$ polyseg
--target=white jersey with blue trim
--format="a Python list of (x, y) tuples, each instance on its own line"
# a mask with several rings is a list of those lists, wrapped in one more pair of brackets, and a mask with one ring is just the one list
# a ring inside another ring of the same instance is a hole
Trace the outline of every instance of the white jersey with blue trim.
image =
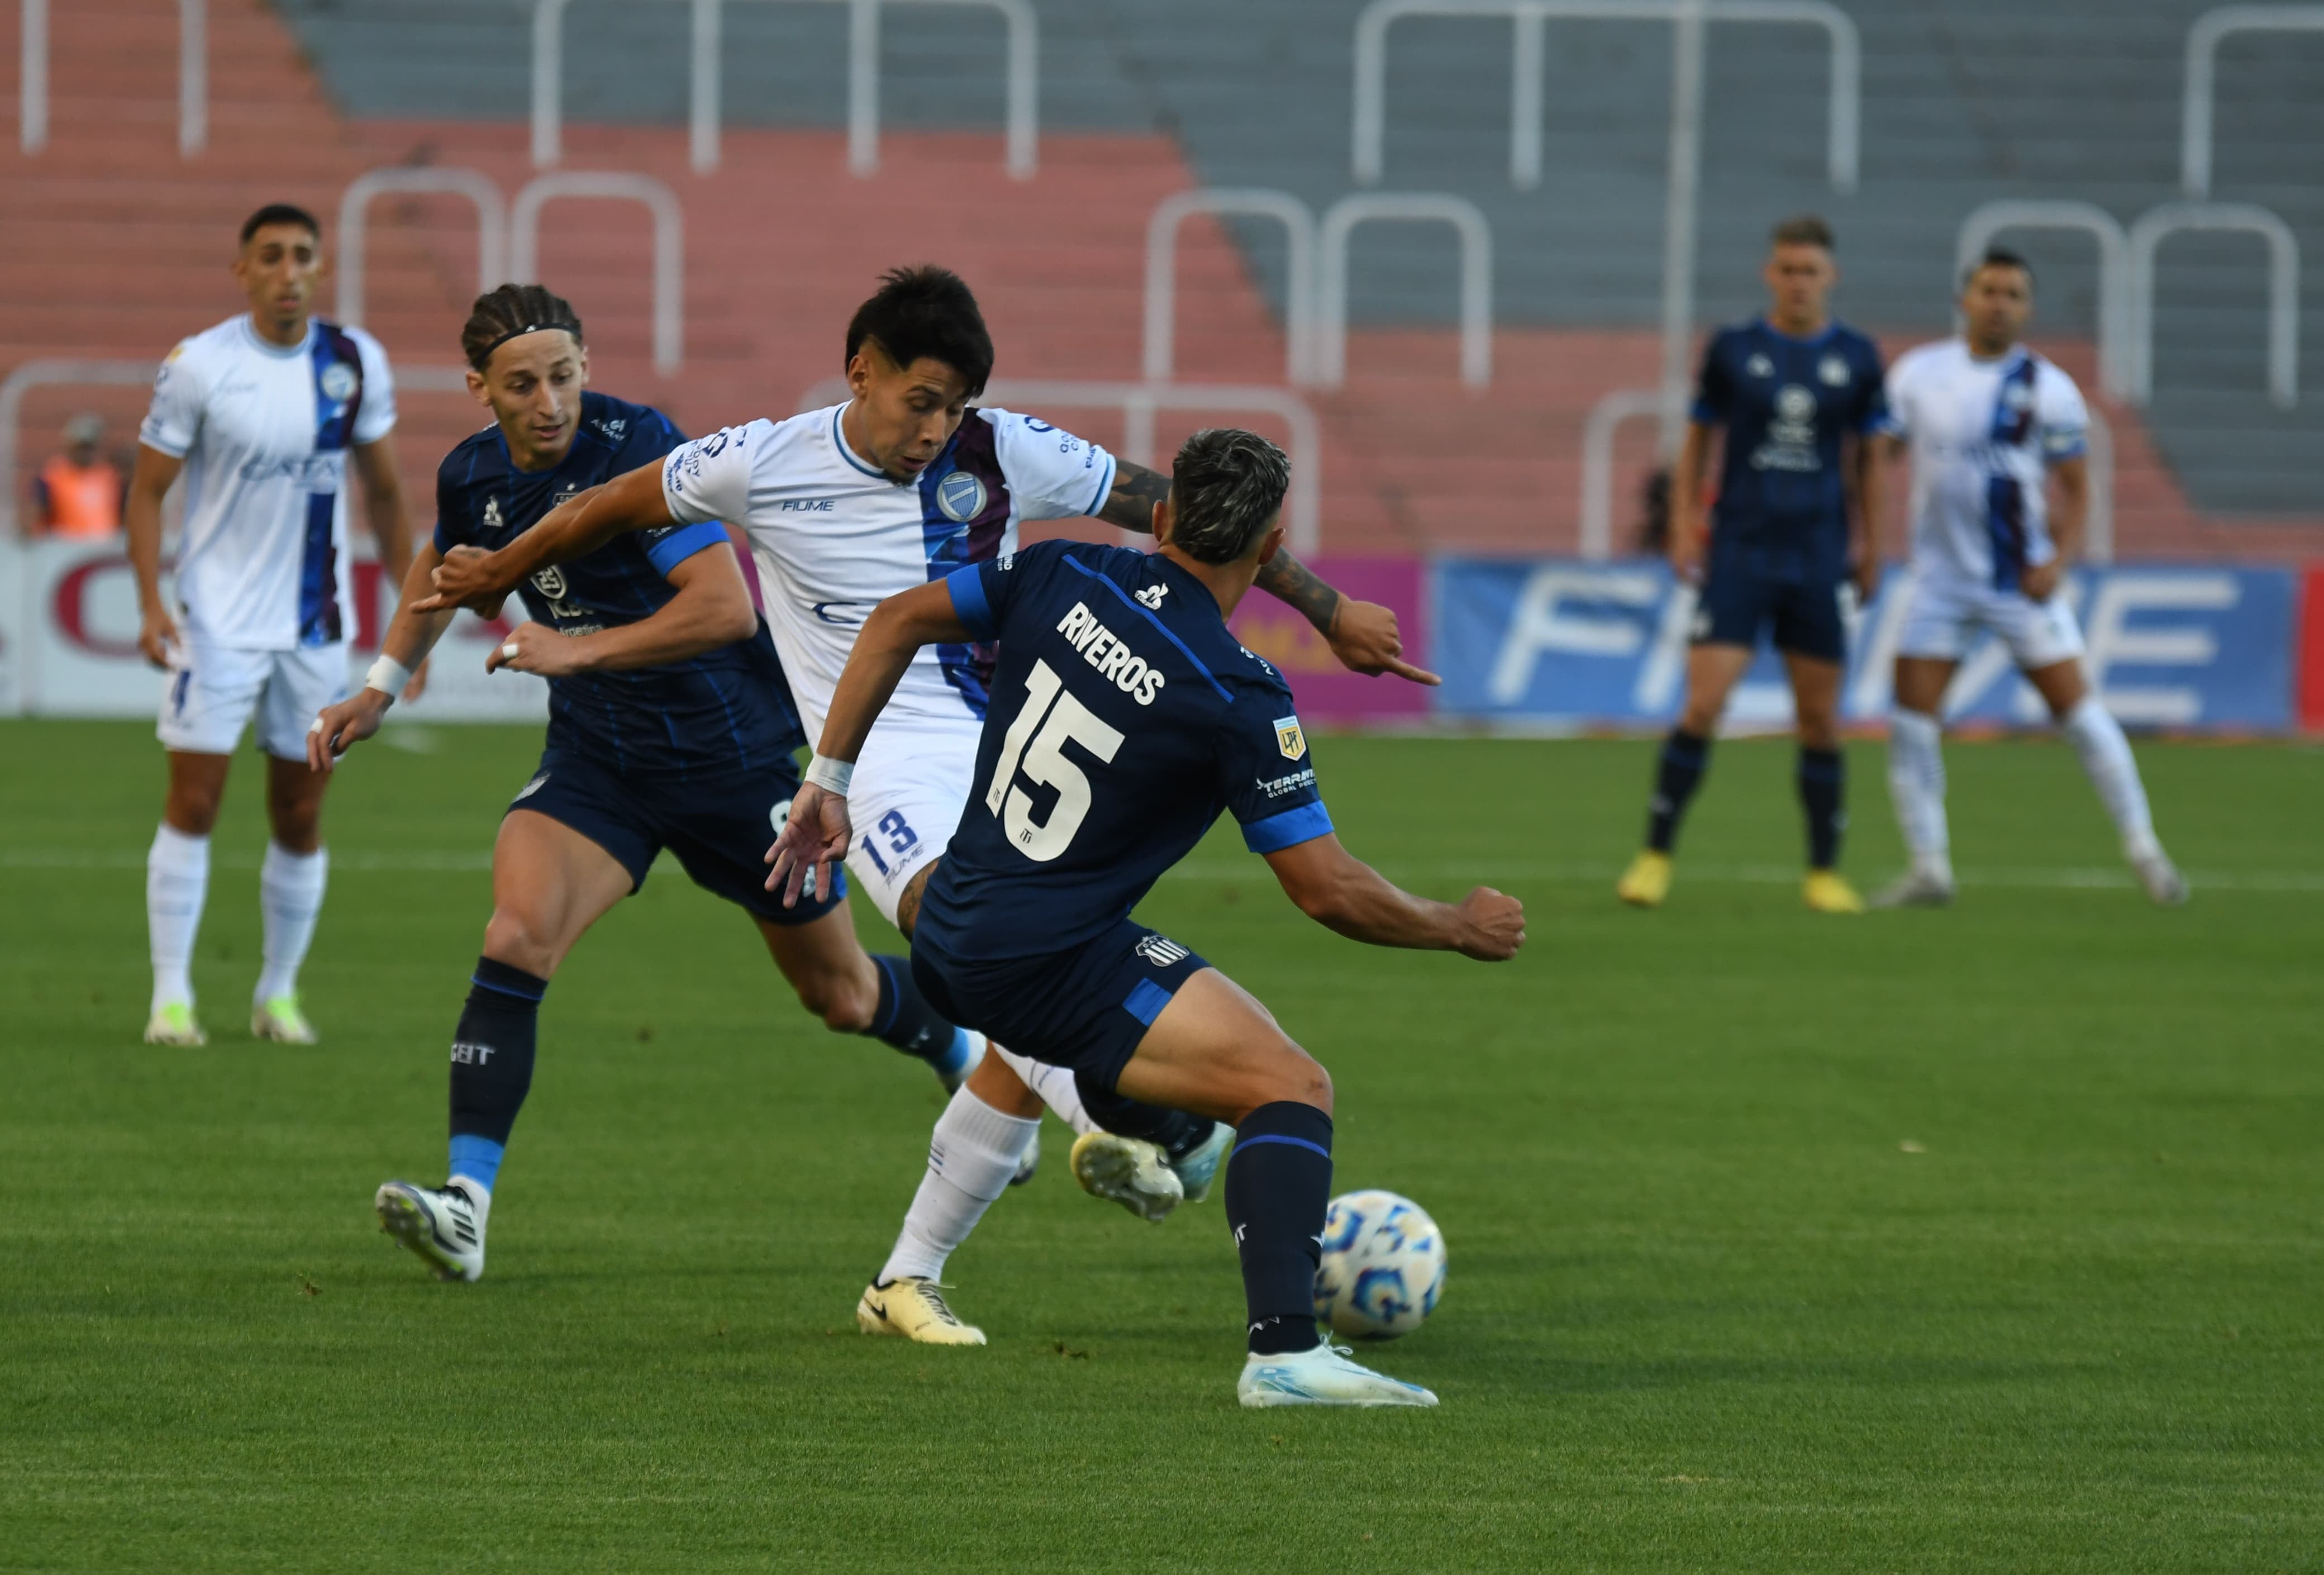
[(383, 438), (396, 424), (394, 392), (387, 357), (378, 342), (364, 332), (314, 319), (300, 345), (285, 348), (262, 339), (245, 314), (180, 342), (161, 364), (140, 443), (184, 461), (184, 528), (175, 571), (176, 594), (190, 632), (219, 647), (278, 650), (332, 644), (354, 633), (347, 547), (348, 448)]
[[(674, 449), (663, 463), (663, 495), (672, 517), (682, 523), (717, 519), (742, 527), (751, 540), (764, 609), (809, 739), (817, 740), (857, 631), (878, 602), (967, 566), (1015, 551), (1020, 522), (1093, 515), (1111, 491), (1116, 462), (1104, 449), (1029, 416), (991, 408), (971, 408), (945, 448), (914, 481), (895, 483), (853, 452), (844, 441), (841, 404), (779, 421), (761, 419), (711, 434)], [(918, 651), (882, 714), (881, 728), (911, 717), (954, 723), (983, 718), (994, 655), (990, 645), (941, 645)]]
[(2056, 554), (2048, 529), (2043, 485), (2048, 465), (2086, 453), (2089, 411), (2074, 382), (2056, 366), (2021, 345), (1997, 358), (1978, 358), (1960, 338), (1918, 346), (1897, 360), (1888, 376), (1890, 428), (1910, 444), (1913, 465), (1913, 563), (1922, 575), (2015, 589), (2019, 568), (2049, 562)]

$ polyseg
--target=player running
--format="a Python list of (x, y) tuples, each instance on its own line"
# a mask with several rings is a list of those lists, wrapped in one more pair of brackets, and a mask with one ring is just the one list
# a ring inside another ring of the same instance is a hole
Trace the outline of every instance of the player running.
[(2168, 906), (2186, 901), (2189, 888), (2156, 839), (2137, 765), (2120, 726), (2089, 686), (2081, 669), (2082, 637), (2061, 586), (2061, 573), (2080, 541), (2089, 502), (2086, 449), (2087, 408), (2070, 376), (2019, 343), (2033, 309), (2034, 273), (2022, 255), (1991, 247), (1961, 281), (1965, 336), (1920, 346), (1899, 359), (1888, 381), (1894, 448), (1913, 456), (1913, 580), (1897, 649), (1888, 761), (1890, 791), (1912, 861), (1907, 873), (1876, 898), (1876, 906), (1941, 905), (1953, 899), (1939, 716), (1945, 690), (1980, 628), (1998, 638), (2065, 732), (2120, 836), (2125, 857), (2152, 900)]
[[(204, 1045), (189, 971), (208, 890), (210, 842), (235, 749), (254, 718), (266, 762), (270, 842), (261, 870), (263, 964), (253, 995), (251, 1030), (258, 1039), (311, 1045), (318, 1037), (299, 1003), (298, 978), (324, 902), (327, 861), (318, 828), (325, 779), (305, 769), (304, 728), (317, 711), (346, 695), (353, 615), (348, 599), (347, 486), (350, 455), (386, 572), (401, 577), (410, 562), (410, 530), (391, 436), (397, 417), (389, 361), (371, 336), (312, 317), (310, 307), (322, 267), (318, 222), (300, 207), (273, 203), (244, 222), (233, 270), (249, 310), (178, 344), (160, 367), (124, 507), (128, 546), (141, 606), (140, 650), (170, 675), (156, 731), (169, 755), (168, 796), (147, 862), (147, 906), (153, 982), (145, 1043)], [(187, 484), (172, 609), (161, 587), (161, 501), (182, 471)]]
[[(1844, 816), (1844, 763), (1837, 716), (1847, 643), (1840, 588), (1853, 578), (1859, 602), (1868, 603), (1878, 584), (1877, 469), (1869, 438), (1883, 419), (1882, 366), (1872, 341), (1831, 317), (1826, 299), (1838, 278), (1829, 226), (1805, 216), (1776, 225), (1763, 274), (1772, 303), (1766, 316), (1715, 335), (1706, 351), (1691, 419), (1672, 476), (1671, 564), (1682, 580), (1702, 579), (1682, 713), (1660, 752), (1645, 846), (1618, 882), (1618, 896), (1635, 906), (1658, 907), (1669, 890), (1679, 824), (1707, 769), (1714, 731), (1731, 691), (1750, 664), (1762, 629), (1769, 627), (1791, 680), (1799, 743), (1795, 781), (1807, 822), (1806, 906), (1821, 913), (1859, 913), (1863, 902), (1837, 870)], [(1707, 523), (1701, 486), (1713, 428), (1724, 428), (1720, 483)]]
[(882, 603), (859, 633), (774, 861), (787, 900), (853, 845), (852, 778), (882, 707), (927, 647), (998, 639), (1000, 658), (975, 764), (977, 794), (926, 893), (913, 939), (913, 966), (929, 997), (1041, 1062), (1074, 1067), (1084, 1086), (1210, 1117), (1237, 1128), (1224, 1195), (1246, 1286), (1249, 1354), (1237, 1387), (1243, 1405), (1434, 1405), (1432, 1392), (1364, 1369), (1317, 1339), (1313, 1289), (1331, 1180), (1331, 1079), (1259, 1003), (1189, 949), (1128, 916), (1162, 873), (1187, 854), (1225, 808), (1304, 913), (1354, 939), (1506, 961), (1524, 941), (1521, 904), (1483, 887), (1454, 907), (1405, 894), (1342, 848), (1322, 801), (1289, 687), (1275, 669), (1240, 646), (1225, 622), (1278, 547), (1288, 468), (1279, 449), (1247, 431), (1208, 430), (1191, 438), (1176, 457), (1172, 492), (1155, 511), (1156, 553), (1054, 540), (967, 566)]
[[(919, 995), (904, 956), (868, 957), (858, 943), (837, 877), (811, 903), (786, 907), (763, 890), (764, 850), (797, 786), (792, 752), (804, 742), (777, 657), (722, 525), (705, 520), (619, 539), (567, 565), (536, 572), (521, 589), (532, 616), (492, 653), (486, 668), (539, 674), (549, 681), (550, 720), (541, 763), (505, 815), (493, 850), (494, 907), (451, 1049), (449, 1178), (441, 1189), (391, 1180), (374, 1198), (384, 1228), (447, 1279), (478, 1279), (496, 1174), (535, 1067), (538, 1011), (552, 975), (581, 935), (640, 886), (665, 847), (697, 884), (750, 912), (800, 1003), (836, 1031), (869, 1034), (927, 1062), (954, 1088), (980, 1052), (980, 1039), (938, 1017)], [(365, 688), (316, 718), (306, 757), (319, 775), (348, 747), (372, 735), (450, 616), (421, 610), (432, 571), (448, 550), (505, 546), (566, 499), (641, 465), (650, 470), (684, 438), (660, 412), (586, 391), (589, 370), (580, 320), (568, 303), (539, 286), (505, 285), (477, 299), (461, 336), (471, 391), (495, 419), (454, 449), (439, 467), (435, 541), (422, 548)]]
[[(456, 550), (435, 574), (438, 606), (491, 599), (548, 564), (567, 561), (618, 535), (718, 517), (743, 523), (751, 536), (775, 639), (807, 728), (818, 730), (862, 620), (883, 597), (1014, 549), (1023, 522), (1093, 514), (1126, 530), (1148, 530), (1169, 480), (1029, 416), (969, 405), (990, 378), (994, 351), (972, 292), (954, 274), (931, 266), (892, 272), (848, 325), (849, 401), (778, 422), (759, 420), (704, 438), (546, 518), (508, 549), (487, 557)], [(1073, 1076), (1003, 1051), (984, 1059), (937, 1122), (926, 1173), (890, 1258), (857, 1307), (861, 1328), (933, 1343), (982, 1344), (982, 1333), (954, 1318), (935, 1285), (945, 1261), (1024, 1164), (1045, 1102), (1077, 1131), (1076, 1179), (1150, 1219), (1206, 1191), (1227, 1138), (1210, 1122), (1106, 1098), (1103, 1119), (1129, 1139), (1101, 1135)], [(848, 866), (892, 924), (910, 934), (925, 886), (968, 802), (993, 653), (964, 640), (918, 653), (866, 743), (855, 784), (860, 831)], [(1260, 573), (1261, 587), (1303, 611), (1349, 668), (1434, 684), (1435, 677), (1403, 662), (1394, 615), (1383, 607), (1345, 599), (1282, 551)]]

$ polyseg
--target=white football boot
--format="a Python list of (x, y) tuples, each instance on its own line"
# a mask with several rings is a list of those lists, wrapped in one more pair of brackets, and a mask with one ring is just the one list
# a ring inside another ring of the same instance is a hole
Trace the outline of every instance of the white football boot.
[(293, 1045), (313, 1045), (318, 1043), (318, 1036), (304, 1015), (295, 993), (272, 997), (253, 1004), (252, 1036), (260, 1040)]
[(1379, 1374), (1348, 1359), (1351, 1349), (1323, 1343), (1305, 1352), (1270, 1356), (1250, 1355), (1236, 1386), (1240, 1402), (1245, 1407), (1304, 1405), (1434, 1407), (1439, 1398), (1430, 1390)]
[(2169, 907), (2183, 905), (2189, 899), (2190, 889), (2186, 880), (2159, 844), (2151, 844), (2144, 849), (2126, 850), (2126, 858), (2144, 891), (2156, 905)]
[(1168, 1163), (1180, 1180), (1185, 1202), (1196, 1202), (1205, 1201), (1221, 1166), (1231, 1150), (1237, 1131), (1223, 1122), (1214, 1122), (1212, 1137), (1180, 1158)]
[(1100, 1130), (1082, 1134), (1074, 1144), (1070, 1163), (1077, 1182), (1090, 1195), (1115, 1202), (1148, 1222), (1160, 1222), (1185, 1199), (1185, 1186), (1160, 1147), (1148, 1141)]
[(374, 1205), (383, 1230), (428, 1263), (440, 1281), (474, 1282), (481, 1277), (484, 1263), (484, 1233), (491, 1195), (463, 1178), (455, 1177), (439, 1189), (429, 1189), (402, 1181), (386, 1182), (376, 1192)]
[(208, 1045), (207, 1035), (194, 1017), (189, 1003), (171, 1002), (157, 1007), (152, 1010), (143, 1034), (143, 1043), (190, 1048)]
[(1916, 862), (1908, 871), (1869, 898), (1869, 906), (1877, 910), (1913, 907), (1942, 907), (1950, 905), (1956, 898), (1956, 886), (1949, 872)]

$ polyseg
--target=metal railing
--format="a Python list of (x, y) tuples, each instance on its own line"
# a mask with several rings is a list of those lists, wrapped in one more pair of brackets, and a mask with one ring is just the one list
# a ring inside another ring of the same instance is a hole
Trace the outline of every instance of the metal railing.
[(1958, 235), (1956, 250), (1957, 279), (1979, 257), (1997, 235), (2009, 229), (2063, 230), (2089, 234), (2096, 241), (2098, 258), (2097, 348), (2099, 383), (2110, 398), (2127, 399), (2134, 360), (2129, 345), (2128, 247), (2123, 226), (2111, 214), (2091, 203), (2074, 200), (2002, 200), (1981, 205), (1966, 217)]
[[(1628, 420), (1661, 415), (1663, 395), (1659, 390), (1618, 390), (1602, 396), (1592, 407), (1584, 424), (1579, 506), (1578, 553), (1586, 561), (1605, 561), (1613, 556), (1613, 502), (1614, 452), (1618, 429)], [(2097, 405), (2088, 405), (2088, 434), (2089, 493), (2082, 555), (2091, 564), (2106, 565), (2113, 562), (2115, 545), (2115, 447), (2110, 426)], [(1904, 539), (1889, 543), (1891, 552), (1910, 552), (1910, 520), (1906, 520)]]
[(500, 188), (487, 176), (473, 169), (423, 167), (388, 167), (367, 171), (350, 182), (342, 198), (338, 213), (337, 300), (338, 321), (348, 327), (362, 327), (364, 312), (368, 207), (374, 198), (391, 192), (457, 195), (467, 198), (476, 211), (478, 234), (478, 294), (492, 290), (510, 277), (507, 257), (507, 219)]
[(2270, 400), (2280, 409), (2291, 409), (2297, 401), (2299, 252), (2292, 232), (2282, 218), (2266, 208), (2249, 204), (2171, 203), (2152, 209), (2131, 225), (2127, 239), (2126, 344), (2129, 364), (2127, 382), (2130, 400), (2143, 406), (2152, 400), (2155, 253), (2164, 237), (2184, 232), (2242, 233), (2259, 235), (2269, 251), (2267, 382)]
[(682, 363), (684, 345), (683, 306), (684, 227), (678, 201), (668, 186), (652, 177), (631, 172), (560, 171), (538, 176), (521, 189), (511, 207), (509, 272), (520, 281), (530, 281), (538, 278), (538, 235), (540, 209), (549, 201), (562, 198), (594, 198), (634, 201), (646, 207), (653, 221), (652, 310), (653, 363), (657, 373), (674, 373)]
[(1350, 235), (1358, 223), (1379, 220), (1441, 223), (1452, 226), (1460, 242), (1461, 376), (1471, 388), (1489, 383), (1491, 368), (1491, 243), (1489, 227), (1480, 208), (1464, 198), (1444, 193), (1360, 194), (1343, 198), (1325, 212), (1320, 227), (1317, 288), (1315, 292), (1314, 373), (1318, 385), (1335, 389), (1344, 384), (1348, 309), (1347, 273)]
[(1829, 103), (1828, 163), (1832, 185), (1845, 193), (1856, 186), (1860, 143), (1861, 44), (1855, 24), (1846, 13), (1820, 0), (1376, 0), (1359, 15), (1354, 33), (1353, 176), (1361, 184), (1374, 184), (1382, 179), (1385, 122), (1387, 41), (1389, 26), (1397, 20), (1420, 17), (1509, 17), (1514, 27), (1510, 180), (1520, 189), (1536, 187), (1541, 176), (1544, 26), (1549, 19), (1683, 22), (1692, 14), (1708, 22), (1816, 26), (1826, 32), (1831, 41), (1831, 71)]
[(2217, 55), (2219, 43), (2232, 34), (2262, 32), (2324, 32), (2324, 5), (2242, 5), (2223, 7), (2200, 14), (2190, 28), (2186, 42), (2184, 83), (2182, 92), (2181, 178), (2184, 195), (2193, 198), (2209, 198), (2211, 189)]
[(1148, 222), (1146, 254), (1143, 372), (1148, 382), (1166, 382), (1173, 374), (1176, 292), (1176, 240), (1183, 220), (1197, 213), (1244, 215), (1275, 219), (1283, 226), (1286, 243), (1285, 333), (1287, 382), (1299, 385), (1310, 380), (1314, 360), (1314, 218), (1306, 205), (1290, 193), (1265, 189), (1205, 188), (1173, 194), (1157, 206)]
[[(20, 0), (20, 148), (29, 154), (46, 146), (49, 132), (50, 0)], [(189, 157), (206, 148), (208, 136), (207, 0), (178, 0), (180, 36), (179, 59), (179, 144), (181, 156)]]
[[(1290, 483), (1285, 503), (1289, 545), (1298, 554), (1310, 557), (1321, 550), (1320, 516), (1322, 451), (1319, 423), (1306, 401), (1286, 390), (1261, 385), (1127, 382), (1055, 380), (1000, 381), (987, 386), (978, 403), (1032, 415), (1040, 408), (1113, 409), (1122, 413), (1125, 433), (1119, 456), (1148, 468), (1163, 468), (1155, 443), (1155, 418), (1162, 410), (1259, 413), (1279, 419), (1289, 429)], [(849, 399), (851, 391), (844, 376), (822, 378), (804, 391), (798, 408), (802, 413)]]
[[(1030, 179), (1037, 168), (1038, 67), (1038, 18), (1030, 0), (754, 0), (758, 3), (845, 5), (849, 9), (848, 136), (850, 170), (862, 177), (876, 172), (879, 161), (880, 14), (884, 5), (899, 4), (973, 7), (998, 12), (1007, 26), (1006, 168), (1013, 179)], [(691, 6), (689, 142), (693, 169), (705, 173), (719, 168), (721, 113), (720, 60), (724, 0), (681, 0)], [(552, 168), (561, 160), (563, 18), (570, 0), (535, 0), (532, 17), (531, 155), (536, 168)]]

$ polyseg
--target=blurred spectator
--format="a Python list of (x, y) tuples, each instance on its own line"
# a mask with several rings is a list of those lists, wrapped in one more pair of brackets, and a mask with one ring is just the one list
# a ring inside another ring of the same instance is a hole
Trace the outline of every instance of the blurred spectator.
[(100, 451), (106, 423), (95, 413), (75, 416), (63, 429), (64, 450), (46, 461), (34, 479), (33, 534), (79, 539), (107, 537), (121, 530), (125, 484), (122, 471)]
[(1643, 512), (1636, 537), (1636, 552), (1640, 556), (1656, 557), (1668, 556), (1671, 518), (1671, 474), (1667, 465), (1657, 465), (1646, 477), (1639, 496)]

